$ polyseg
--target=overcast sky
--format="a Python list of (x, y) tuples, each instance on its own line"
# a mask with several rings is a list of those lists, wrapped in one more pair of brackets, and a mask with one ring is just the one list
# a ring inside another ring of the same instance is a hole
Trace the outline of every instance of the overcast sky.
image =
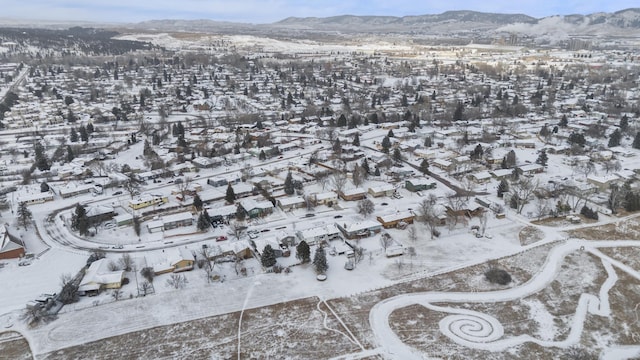
[(486, 12), (521, 13), (536, 17), (542, 17), (551, 15), (582, 14), (597, 12), (611, 12), (633, 7), (640, 7), (638, 0), (510, 0), (493, 0), (479, 1), (457, 0), (365, 0), (361, 1), (343, 0), (159, 0), (0, 0), (1, 7), (0, 17), (23, 19), (101, 21), (110, 22), (134, 22), (155, 19), (206, 19), (256, 23), (265, 23), (274, 22), (290, 16), (305, 17), (311, 16), (320, 17), (349, 14), (354, 15), (390, 15), (394, 16), (436, 14), (449, 10), (473, 10)]

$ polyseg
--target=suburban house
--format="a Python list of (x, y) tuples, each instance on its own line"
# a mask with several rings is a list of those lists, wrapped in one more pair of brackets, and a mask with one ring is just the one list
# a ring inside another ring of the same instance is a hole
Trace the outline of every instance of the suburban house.
[(165, 253), (161, 254), (165, 256), (152, 258), (152, 257), (146, 259), (148, 264), (150, 264), (154, 271), (154, 275), (158, 275), (168, 273), (173, 273), (192, 270), (194, 268), (195, 260), (194, 256), (191, 251), (185, 248), (175, 248), (173, 249), (167, 249)]
[(483, 184), (488, 182), (492, 179), (492, 175), (489, 171), (483, 170), (485, 171), (481, 171), (473, 173), (469, 175), (470, 180), (471, 180), (478, 184)]
[(39, 204), (54, 200), (54, 194), (51, 190), (47, 192), (41, 192), (25, 194), (18, 197), (18, 203), (25, 203), (28, 205), (35, 204)]
[(439, 159), (434, 159), (432, 162), (433, 166), (448, 172), (452, 171), (454, 167), (454, 165), (451, 161), (443, 159), (437, 158)]
[(296, 235), (300, 241), (305, 241), (309, 245), (315, 245), (320, 243), (323, 241), (328, 241), (341, 238), (341, 233), (335, 225), (324, 225), (326, 226), (315, 227), (297, 231)]
[(179, 227), (189, 226), (193, 224), (193, 215), (189, 212), (181, 212), (179, 213), (173, 214), (165, 216), (162, 216), (163, 228), (164, 230), (168, 230), (173, 229)]
[(114, 216), (113, 219), (116, 223), (117, 226), (122, 226), (129, 225), (133, 224), (133, 215), (125, 212), (125, 213), (118, 215)]
[(207, 246), (207, 256), (209, 260), (215, 260), (226, 257), (234, 257), (238, 259), (248, 259), (253, 257), (253, 253), (250, 247), (246, 241), (239, 241), (235, 242), (221, 242), (217, 243), (213, 246)]
[(378, 233), (382, 231), (382, 226), (379, 222), (371, 220), (366, 220), (361, 222), (343, 223), (336, 223), (336, 227), (340, 230), (347, 239), (352, 239), (366, 237), (371, 236)]
[(110, 220), (115, 216), (115, 212), (113, 207), (104, 205), (90, 205), (92, 206), (87, 206), (86, 211), (87, 220), (92, 224), (98, 224), (105, 221)]
[(521, 174), (526, 175), (540, 173), (544, 171), (544, 167), (542, 165), (536, 164), (528, 164), (521, 166), (517, 167)]
[(21, 240), (15, 237), (8, 232), (6, 225), (0, 225), (0, 259), (4, 259), (19, 258), (24, 256), (25, 252), (24, 246)]
[(69, 183), (64, 186), (58, 187), (58, 194), (63, 198), (68, 198), (87, 193), (91, 192), (94, 188), (94, 184), (87, 184), (83, 183), (79, 184), (75, 183)]
[(253, 199), (243, 199), (240, 203), (240, 205), (246, 214), (249, 218), (253, 218), (265, 216), (273, 212), (274, 206), (270, 201), (265, 200), (261, 201), (257, 201)]
[(199, 157), (195, 157), (197, 158), (191, 160), (192, 164), (198, 168), (213, 168), (218, 166), (222, 164), (222, 160), (218, 158)]
[(318, 193), (314, 195), (316, 205), (325, 205), (329, 206), (337, 203), (338, 197), (337, 193), (332, 191), (327, 192), (319, 193)]
[(436, 188), (436, 182), (427, 177), (422, 178), (414, 178), (405, 180), (405, 188), (410, 191), (414, 192), (427, 190)]
[(354, 188), (348, 190), (340, 191), (338, 194), (343, 200), (348, 201), (355, 201), (365, 199), (367, 195), (367, 191), (363, 189), (359, 188)]
[(290, 196), (292, 197), (287, 197), (279, 198), (277, 201), (278, 206), (284, 211), (292, 210), (297, 208), (301, 208), (305, 206), (306, 206), (306, 202), (304, 198), (300, 196)]
[(368, 193), (374, 197), (391, 196), (393, 195), (396, 190), (394, 186), (391, 184), (386, 184), (382, 185), (373, 187), (369, 187), (368, 192)]
[(233, 204), (234, 205), (229, 205), (216, 207), (212, 208), (207, 208), (206, 210), (208, 214), (211, 219), (220, 219), (224, 222), (228, 222), (228, 221), (236, 216), (237, 209), (237, 205)]
[(390, 214), (377, 216), (377, 220), (381, 223), (383, 227), (387, 229), (397, 227), (399, 223), (403, 222), (407, 224), (412, 224), (415, 218), (415, 214), (411, 211), (401, 211)]
[(253, 240), (255, 246), (254, 250), (261, 256), (264, 249), (269, 244), (274, 251), (276, 257), (283, 257), (290, 256), (285, 253), (289, 249), (282, 245), (273, 237), (268, 237), (266, 238), (260, 238)]
[(220, 176), (212, 178), (207, 179), (207, 184), (208, 184), (215, 187), (227, 186), (230, 182), (232, 185), (239, 183), (241, 180), (240, 176), (236, 174), (232, 174), (225, 177), (224, 176)]
[(605, 191), (609, 189), (612, 184), (622, 181), (617, 175), (613, 174), (607, 174), (599, 176), (598, 175), (590, 174), (587, 178), (587, 182), (595, 186), (601, 191)]
[(86, 271), (78, 289), (78, 293), (81, 295), (93, 295), (97, 294), (104, 289), (116, 289), (121, 287), (124, 276), (124, 270), (113, 271), (109, 270), (109, 260), (103, 258), (93, 262)]
[(139, 198), (131, 200), (129, 202), (129, 207), (136, 210), (152, 206), (157, 205), (163, 204), (168, 202), (168, 198), (166, 196), (154, 195), (144, 195)]

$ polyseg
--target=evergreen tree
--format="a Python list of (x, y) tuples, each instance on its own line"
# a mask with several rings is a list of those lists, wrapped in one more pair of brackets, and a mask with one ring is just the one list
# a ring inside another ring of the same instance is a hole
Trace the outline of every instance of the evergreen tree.
[(306, 241), (302, 240), (296, 247), (296, 255), (297, 259), (301, 261), (302, 263), (306, 263), (310, 262), (310, 250), (309, 246)]
[(399, 148), (395, 148), (393, 153), (393, 157), (394, 161), (399, 162), (400, 162), (403, 160), (403, 156)]
[(265, 154), (264, 150), (261, 150), (259, 154), (259, 160), (263, 161), (266, 160), (266, 152)]
[(40, 190), (42, 193), (50, 191), (50, 187), (49, 186), (46, 182), (43, 181), (40, 185)]
[(390, 140), (388, 136), (385, 136), (382, 141), (381, 144), (382, 148), (382, 152), (383, 152), (387, 154), (389, 153), (389, 150), (391, 146), (391, 144)]
[(428, 159), (423, 159), (420, 164), (419, 167), (419, 171), (424, 174), (429, 174), (429, 164), (427, 160)]
[(235, 217), (236, 215), (236, 220), (241, 221), (243, 221), (247, 215), (244, 209), (241, 205), (242, 204), (237, 204), (236, 207), (236, 212)]
[(583, 134), (575, 132), (573, 132), (569, 135), (568, 140), (568, 142), (572, 145), (577, 145), (583, 147), (586, 143), (586, 139), (585, 139)]
[(230, 183), (228, 186), (226, 190), (225, 201), (228, 203), (234, 203), (235, 199), (236, 201), (236, 196), (233, 188)]
[(81, 125), (79, 129), (80, 138), (82, 142), (88, 142), (88, 134), (87, 127), (86, 127), (83, 125)]
[(401, 101), (401, 106), (403, 107), (407, 107), (408, 105), (408, 100), (406, 94), (403, 94)]
[(75, 209), (75, 212), (72, 217), (72, 228), (78, 231), (80, 235), (87, 235), (90, 226), (89, 221), (86, 214), (86, 210), (83, 206), (78, 204)]
[(46, 171), (50, 169), (50, 166), (48, 158), (44, 151), (44, 148), (40, 142), (36, 142), (34, 148), (36, 167), (41, 171)]
[(432, 141), (431, 137), (427, 136), (424, 141), (424, 145), (425, 147), (430, 148), (432, 145)]
[(504, 194), (505, 193), (509, 192), (509, 184), (506, 179), (502, 179), (498, 186), (497, 195), (500, 198), (502, 198)]
[(562, 127), (567, 127), (568, 125), (568, 120), (566, 114), (563, 114), (563, 115), (559, 123), (559, 126)]
[(199, 195), (197, 194), (196, 193), (193, 199), (193, 205), (196, 209), (197, 211), (201, 211), (203, 207), (203, 202)]
[(211, 222), (207, 212), (203, 210), (200, 214), (197, 221), (197, 229), (203, 232), (207, 231), (211, 226)]
[(353, 140), (352, 145), (355, 146), (360, 146), (360, 142), (359, 135), (360, 134), (356, 133)]
[(623, 133), (627, 131), (629, 124), (627, 115), (625, 115), (621, 118), (619, 126), (621, 132)]
[(539, 154), (538, 158), (536, 159), (536, 163), (542, 165), (542, 166), (546, 166), (547, 165), (548, 157), (546, 153), (546, 150), (542, 149)]
[(72, 127), (70, 132), (70, 136), (69, 138), (70, 142), (74, 143), (78, 142), (79, 139), (78, 134), (75, 128), (76, 127)]
[(342, 149), (340, 140), (341, 139), (337, 138), (335, 140), (332, 148), (335, 153), (339, 155), (340, 154), (341, 154)]
[(621, 134), (619, 129), (615, 129), (613, 133), (611, 134), (609, 138), (608, 147), (615, 147), (620, 145), (621, 138)]
[(477, 144), (473, 151), (472, 151), (470, 156), (471, 160), (481, 160), (484, 152), (482, 147), (481, 144)]
[(66, 160), (67, 162), (71, 162), (75, 157), (75, 155), (73, 149), (70, 145), (67, 145), (66, 154)]
[(381, 175), (380, 171), (378, 167), (376, 167), (375, 170), (374, 174), (375, 176), (379, 176)]
[(392, 129), (390, 129), (387, 135), (387, 137), (392, 138), (394, 137), (394, 134)]
[(90, 134), (94, 132), (95, 131), (94, 126), (92, 123), (88, 123), (86, 127), (86, 131)]
[(284, 192), (288, 195), (293, 195), (295, 191), (293, 183), (292, 174), (290, 171), (287, 174), (284, 184)]
[(263, 250), (261, 256), (261, 263), (263, 267), (268, 267), (266, 268), (273, 266), (277, 263), (275, 252), (271, 246), (271, 245), (267, 244)]
[(540, 136), (544, 138), (548, 136), (549, 134), (549, 130), (546, 124), (541, 128), (541, 129), (539, 133)]
[(343, 127), (347, 125), (347, 121), (345, 115), (343, 114), (341, 114), (338, 120), (337, 125), (339, 127)]
[(362, 162), (362, 164), (361, 166), (365, 174), (365, 176), (370, 174), (370, 169), (367, 158), (365, 157)]
[(636, 134), (636, 135), (632, 144), (632, 147), (636, 149), (640, 149), (640, 132), (639, 130)]
[(76, 115), (75, 115), (71, 109), (69, 109), (67, 115), (67, 121), (70, 123), (75, 123), (77, 119)]
[(22, 227), (26, 229), (32, 221), (32, 217), (33, 217), (31, 212), (28, 208), (28, 206), (26, 202), (20, 202), (17, 210), (17, 214), (18, 222)]
[(325, 250), (322, 246), (318, 246), (316, 249), (314, 256), (313, 264), (315, 268), (316, 273), (320, 274), (324, 274), (328, 268), (328, 267)]

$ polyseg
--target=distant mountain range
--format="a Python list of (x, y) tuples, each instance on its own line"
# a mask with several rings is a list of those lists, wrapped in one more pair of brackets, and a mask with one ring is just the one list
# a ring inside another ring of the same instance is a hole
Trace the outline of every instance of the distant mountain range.
[[(205, 19), (197, 20), (154, 20), (137, 23), (123, 24), (103, 23), (94, 25), (110, 28), (114, 27), (144, 30), (167, 31), (230, 32), (283, 32), (298, 31), (354, 33), (392, 33), (451, 34), (482, 31), (520, 33), (535, 36), (546, 36), (563, 37), (575, 35), (591, 35), (640, 36), (640, 8), (631, 8), (611, 13), (596, 13), (585, 15), (560, 15), (541, 18), (536, 18), (523, 14), (504, 14), (469, 11), (449, 11), (439, 14), (396, 17), (397, 16), (360, 16), (346, 15), (320, 18), (316, 17), (290, 17), (271, 24), (253, 24), (213, 21)], [(0, 26), (59, 27), (65, 22), (35, 22), (0, 19)], [(78, 22), (67, 22), (77, 26)], [(91, 26), (84, 22), (83, 26)]]

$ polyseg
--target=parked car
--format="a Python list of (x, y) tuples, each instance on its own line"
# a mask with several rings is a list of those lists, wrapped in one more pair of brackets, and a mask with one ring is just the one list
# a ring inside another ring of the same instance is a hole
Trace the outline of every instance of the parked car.
[(227, 236), (221, 235), (222, 236), (218, 236), (216, 239), (216, 241), (224, 241), (228, 239)]
[(347, 270), (353, 270), (355, 267), (354, 261), (350, 260), (345, 263), (344, 268)]
[(116, 245), (112, 246), (112, 249), (123, 249), (123, 245), (119, 244), (120, 245)]
[(117, 195), (121, 195), (124, 193), (121, 191), (117, 191), (113, 192), (114, 197), (115, 196)]
[(18, 266), (26, 266), (31, 265), (31, 260), (27, 259), (23, 259), (25, 260), (22, 260), (18, 262)]

